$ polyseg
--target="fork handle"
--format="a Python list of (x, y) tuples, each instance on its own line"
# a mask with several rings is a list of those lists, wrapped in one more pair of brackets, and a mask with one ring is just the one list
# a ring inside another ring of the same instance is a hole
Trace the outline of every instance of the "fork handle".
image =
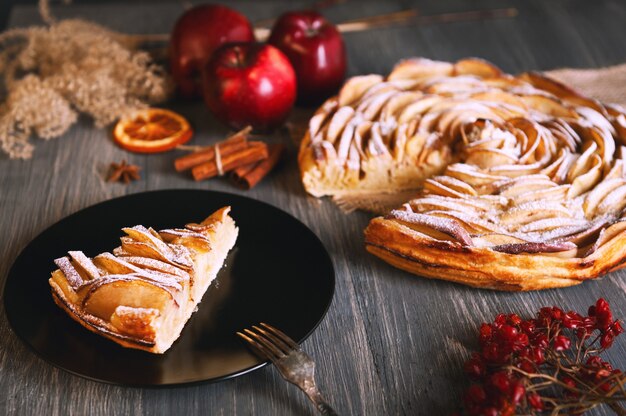
[(320, 414), (328, 416), (338, 416), (338, 415), (334, 410), (328, 403), (325, 402), (321, 403), (315, 404)]
[(313, 387), (308, 389), (303, 389), (311, 401), (314, 403), (320, 414), (327, 416), (339, 416), (338, 414), (323, 397), (317, 388)]

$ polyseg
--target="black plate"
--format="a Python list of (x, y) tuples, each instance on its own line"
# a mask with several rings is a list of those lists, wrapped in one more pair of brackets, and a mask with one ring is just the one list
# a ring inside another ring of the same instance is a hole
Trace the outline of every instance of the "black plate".
[[(303, 224), (283, 211), (264, 203), (240, 196), (217, 192), (193, 190), (168, 190), (135, 194), (107, 201), (84, 209), (51, 226), (32, 241), (17, 258), (7, 277), (4, 293), (4, 303), (8, 319), (16, 334), (43, 359), (64, 370), (93, 380), (124, 385), (161, 386), (223, 380), (255, 370), (265, 364), (251, 353), (235, 335), (235, 331), (262, 321), (272, 324), (300, 342), (314, 330), (325, 315), (333, 296), (335, 280), (332, 262), (320, 240)], [(200, 221), (217, 209), (226, 205), (232, 206), (231, 214), (240, 230), (236, 245), (218, 276), (205, 295), (199, 309), (188, 322), (180, 337), (164, 356), (124, 348), (83, 328), (53, 303), (48, 282), (49, 274), (56, 268), (52, 260), (64, 255), (69, 250), (81, 250), (92, 257), (104, 251), (110, 251), (119, 244), (120, 227), (140, 224), (156, 228), (177, 227), (193, 221)]]

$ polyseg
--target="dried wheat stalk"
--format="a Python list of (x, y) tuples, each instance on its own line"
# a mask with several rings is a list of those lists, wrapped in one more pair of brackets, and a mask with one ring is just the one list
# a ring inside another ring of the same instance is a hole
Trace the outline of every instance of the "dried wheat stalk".
[(29, 139), (33, 134), (45, 140), (61, 136), (76, 122), (79, 112), (92, 118), (97, 127), (106, 126), (131, 110), (164, 101), (171, 91), (171, 82), (162, 68), (154, 63), (148, 53), (136, 49), (136, 44), (128, 42), (128, 37), (91, 22), (79, 19), (56, 20), (50, 12), (48, 0), (40, 0), (40, 14), (47, 25), (13, 29), (0, 34), (0, 82), (4, 83), (5, 93), (4, 101), (0, 106), (0, 147), (10, 158), (31, 158), (34, 146)]

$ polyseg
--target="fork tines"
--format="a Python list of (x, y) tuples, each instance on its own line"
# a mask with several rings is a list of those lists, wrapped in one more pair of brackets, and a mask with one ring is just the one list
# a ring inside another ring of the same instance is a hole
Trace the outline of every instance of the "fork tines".
[(244, 329), (243, 332), (237, 332), (237, 334), (251, 345), (268, 359), (274, 361), (283, 357), (295, 350), (299, 350), (298, 344), (292, 339), (281, 331), (268, 324), (262, 322), (259, 326), (253, 325), (251, 329)]
[(237, 335), (244, 339), (251, 347), (261, 355), (272, 361), (282, 377), (302, 390), (315, 405), (320, 413), (327, 416), (337, 416), (337, 414), (324, 398), (317, 388), (314, 377), (315, 363), (307, 354), (303, 352), (295, 341), (281, 331), (265, 323), (260, 323), (259, 326), (252, 326), (252, 329), (245, 329), (241, 332), (237, 332)]

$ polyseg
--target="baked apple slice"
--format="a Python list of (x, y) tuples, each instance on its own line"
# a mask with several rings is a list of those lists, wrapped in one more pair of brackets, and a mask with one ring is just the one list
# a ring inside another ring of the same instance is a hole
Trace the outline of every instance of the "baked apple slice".
[(230, 207), (223, 207), (199, 224), (189, 224), (183, 228), (158, 231), (141, 226), (123, 228), (127, 235), (121, 238), (121, 246), (109, 253), (102, 253), (91, 259), (79, 251), (70, 251), (69, 255), (55, 260), (57, 267), (49, 280), (54, 301), (76, 321), (88, 329), (125, 347), (139, 349), (154, 353), (165, 353), (180, 335), (185, 324), (195, 310), (202, 297), (222, 266), (229, 251), (235, 244), (238, 230), (229, 214)]

